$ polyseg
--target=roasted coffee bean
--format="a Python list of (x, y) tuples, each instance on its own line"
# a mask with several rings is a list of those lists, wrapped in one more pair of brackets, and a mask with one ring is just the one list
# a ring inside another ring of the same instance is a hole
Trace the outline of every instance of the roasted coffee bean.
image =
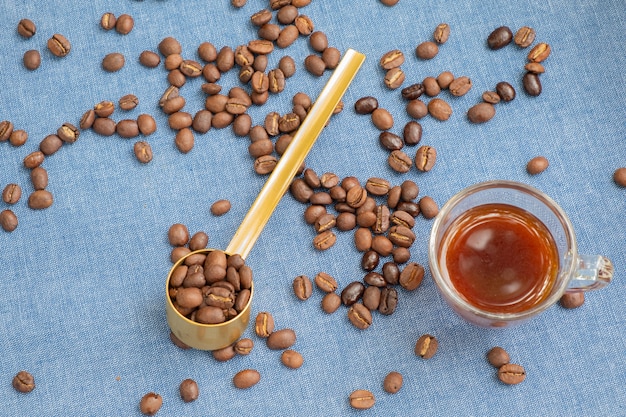
[(42, 153), (47, 156), (51, 155), (57, 152), (63, 144), (63, 142), (56, 134), (52, 134), (45, 137), (40, 143), (39, 148)]
[(158, 49), (161, 54), (166, 57), (172, 54), (179, 54), (183, 51), (181, 45), (178, 40), (172, 37), (164, 37), (158, 45)]
[(282, 364), (291, 369), (296, 369), (300, 368), (303, 364), (304, 359), (300, 353), (290, 349), (286, 349), (281, 355), (281, 360)]
[(369, 194), (377, 196), (383, 196), (387, 194), (391, 186), (388, 180), (381, 178), (375, 177), (371, 177), (366, 181), (365, 188)]
[[(215, 306), (204, 306), (199, 308), (194, 312), (195, 316), (194, 315), (193, 320), (199, 323), (204, 324), (219, 324), (225, 322), (227, 319), (224, 308)], [(179, 288), (179, 292), (181, 291)]]
[(450, 26), (446, 23), (440, 23), (435, 29), (433, 33), (433, 38), (437, 44), (443, 44), (448, 40), (450, 33)]
[(179, 393), (182, 400), (187, 403), (194, 401), (199, 397), (199, 391), (198, 384), (192, 379), (185, 379), (180, 383), (179, 388)]
[(504, 365), (509, 363), (510, 359), (509, 353), (501, 347), (496, 346), (488, 351), (487, 355), (487, 359), (490, 364), (498, 369)]
[(14, 129), (13, 123), (7, 120), (3, 120), (5, 121), (0, 122), (0, 142), (8, 140)]
[(400, 190), (401, 191), (400, 198), (404, 201), (411, 201), (415, 199), (419, 194), (419, 187), (414, 181), (410, 180), (406, 180), (401, 183)]
[(419, 215), (420, 211), (418, 203), (406, 201), (402, 201), (397, 205), (396, 210), (401, 210), (406, 212), (410, 214), (411, 216), (416, 217)]
[(173, 247), (187, 245), (189, 238), (189, 232), (187, 228), (184, 224), (178, 223), (174, 223), (168, 230), (168, 241)]
[(115, 30), (122, 35), (126, 35), (130, 33), (134, 27), (134, 21), (133, 17), (128, 14), (120, 14), (117, 18), (115, 25)]
[(229, 200), (225, 199), (221, 199), (216, 201), (211, 205), (210, 210), (212, 214), (216, 216), (220, 216), (225, 214), (229, 211), (231, 207), (231, 203)]
[(101, 101), (94, 106), (94, 111), (97, 116), (102, 118), (111, 116), (113, 113), (115, 109), (115, 104), (111, 101)]
[(441, 92), (441, 88), (435, 78), (431, 76), (426, 76), (422, 82), (422, 85), (424, 89), (424, 94), (425, 94), (430, 97), (432, 97), (436, 96)]
[(280, 34), (281, 29), (279, 25), (271, 23), (266, 23), (259, 28), (258, 33), (259, 38), (269, 41), (276, 41)]
[(530, 62), (526, 64), (525, 64), (524, 68), (529, 72), (537, 74), (541, 74), (545, 72), (545, 69), (543, 65), (537, 62)]
[(397, 247), (393, 249), (392, 253), (392, 257), (394, 262), (399, 264), (403, 264), (409, 261), (411, 257), (411, 255), (410, 250), (407, 248), (401, 247)]
[(340, 61), (341, 57), (341, 53), (338, 48), (334, 47), (327, 47), (322, 53), (322, 59), (326, 65), (326, 68), (331, 69), (335, 69), (338, 65)]
[(60, 34), (54, 34), (47, 42), (47, 46), (51, 53), (57, 57), (65, 57), (70, 53), (71, 49), (71, 45), (69, 41), (68, 41), (66, 37)]
[(196, 287), (179, 287), (176, 292), (176, 301), (178, 305), (182, 307), (191, 309), (195, 308), (199, 306), (203, 303), (203, 297), (201, 289)]
[(294, 293), (299, 300), (304, 301), (308, 299), (312, 294), (312, 283), (310, 279), (305, 275), (301, 275), (296, 277), (293, 281), (292, 285)]
[(287, 4), (279, 9), (276, 14), (277, 21), (283, 25), (287, 25), (293, 23), (295, 19), (298, 15), (298, 11), (296, 7), (290, 4)]
[(482, 102), (473, 106), (468, 109), (467, 116), (469, 121), (473, 123), (484, 123), (490, 120), (494, 117), (496, 112), (495, 107), (491, 104), (486, 102)]
[(116, 132), (120, 137), (125, 138), (133, 138), (139, 135), (139, 130), (137, 122), (135, 119), (125, 119), (119, 121), (116, 126)]
[(317, 287), (324, 292), (329, 293), (336, 291), (338, 286), (337, 282), (334, 277), (324, 272), (320, 272), (315, 276), (314, 281)]
[(466, 94), (470, 90), (472, 86), (472, 82), (470, 78), (466, 76), (462, 76), (457, 78), (456, 78), (449, 84), (448, 88), (450, 92), (454, 96), (462, 96)]
[(15, 390), (22, 393), (29, 393), (35, 389), (35, 381), (33, 376), (29, 371), (21, 370), (13, 377), (12, 384)]
[(433, 58), (437, 55), (439, 50), (438, 45), (434, 42), (430, 41), (426, 41), (419, 44), (416, 48), (415, 53), (418, 58), (425, 60), (429, 60)]
[(254, 346), (254, 343), (252, 339), (248, 338), (243, 338), (239, 340), (234, 344), (234, 349), (237, 354), (242, 355), (246, 355), (250, 354)]
[(257, 336), (262, 338), (266, 338), (270, 336), (274, 330), (274, 320), (272, 315), (268, 312), (259, 312), (256, 317), (255, 322), (255, 332)]
[(131, 110), (135, 108), (139, 103), (139, 99), (133, 94), (128, 94), (121, 97), (118, 102), (119, 107), (123, 110)]
[(546, 170), (549, 166), (549, 162), (547, 158), (543, 156), (538, 156), (531, 159), (527, 164), (526, 168), (527, 172), (531, 175), (536, 175)]
[(268, 76), (268, 81), (269, 85), (268, 88), (269, 92), (274, 93), (278, 93), (284, 90), (285, 86), (285, 77), (283, 72), (279, 68), (269, 71)]
[(0, 211), (0, 226), (4, 231), (9, 232), (13, 232), (17, 228), (18, 224), (18, 219), (14, 212), (8, 209)]
[(263, 9), (251, 15), (250, 19), (253, 24), (257, 26), (262, 26), (262, 25), (267, 23), (272, 19), (273, 15), (271, 11), (266, 9)]
[(354, 208), (358, 208), (364, 204), (365, 204), (367, 197), (367, 190), (359, 185), (350, 188), (347, 192), (346, 197), (346, 202), (350, 207)]
[(291, 0), (270, 0), (269, 3), (272, 10), (277, 10), (287, 5), (291, 4)]
[(523, 86), (527, 94), (531, 96), (537, 96), (541, 94), (542, 90), (542, 86), (538, 75), (531, 72), (527, 72), (523, 77)]
[(510, 83), (502, 81), (504, 82), (499, 82), (496, 86), (496, 92), (501, 99), (505, 102), (511, 101), (516, 97), (516, 92), (513, 86)]
[(371, 246), (373, 250), (383, 257), (389, 256), (392, 252), (393, 248), (393, 242), (386, 236), (381, 235), (377, 235), (373, 237)]
[(454, 76), (452, 72), (448, 71), (444, 71), (437, 76), (437, 81), (441, 89), (447, 89), (454, 80)]
[(372, 311), (376, 311), (379, 307), (381, 296), (381, 291), (379, 287), (373, 286), (368, 286), (365, 290), (362, 297), (363, 304), (368, 310)]
[[(209, 83), (214, 83), (218, 81), (221, 77), (221, 73), (220, 71), (215, 64), (211, 63), (208, 63), (203, 67), (202, 74), (205, 80)], [(246, 81), (245, 82), (249, 81), (250, 76)]]
[(296, 17), (294, 21), (294, 24), (298, 30), (301, 35), (305, 36), (309, 36), (313, 32), (315, 27), (313, 22), (310, 17), (301, 14)]
[(538, 63), (542, 62), (550, 56), (551, 50), (550, 45), (546, 43), (539, 43), (532, 48), (527, 57), (529, 61), (533, 62)]
[(399, 284), (405, 289), (409, 291), (413, 291), (419, 287), (423, 279), (425, 271), (423, 266), (415, 262), (410, 262), (412, 263), (407, 264), (400, 274), (399, 280)]
[(326, 34), (320, 31), (314, 31), (309, 37), (309, 43), (312, 49), (320, 53), (324, 51), (328, 46), (328, 40)]
[(398, 392), (401, 388), (403, 383), (403, 377), (399, 372), (393, 371), (388, 373), (385, 378), (383, 382), (383, 388), (386, 392), (390, 394), (394, 394)]
[(406, 145), (415, 145), (419, 143), (422, 137), (422, 128), (421, 124), (415, 121), (409, 121), (405, 126), (403, 130), (403, 140)]
[(535, 30), (532, 28), (527, 26), (523, 26), (518, 30), (514, 36), (513, 40), (514, 40), (515, 44), (522, 48), (525, 48), (529, 46), (534, 42), (536, 34)]
[(311, 54), (306, 57), (304, 61), (304, 66), (307, 71), (313, 75), (318, 76), (322, 76), (326, 68), (326, 65), (322, 58), (317, 55)]
[(152, 416), (156, 415), (160, 409), (163, 401), (161, 395), (151, 392), (146, 394), (142, 397), (140, 401), (139, 406), (141, 413), (145, 415)]
[(418, 170), (424, 172), (430, 171), (434, 167), (436, 160), (437, 155), (434, 147), (424, 145), (419, 147), (416, 153), (415, 160), (415, 165)]
[(125, 60), (124, 55), (120, 53), (115, 52), (106, 55), (102, 61), (102, 67), (105, 71), (110, 72), (115, 72), (120, 70), (125, 64)]
[(333, 228), (336, 224), (336, 218), (334, 214), (329, 213), (325, 213), (318, 217), (315, 222), (314, 227), (315, 225), (316, 232), (320, 233)]
[(169, 127), (175, 130), (179, 130), (184, 128), (188, 128), (193, 124), (193, 119), (190, 113), (182, 111), (178, 111), (169, 115), (168, 120)]
[(424, 117), (428, 114), (428, 109), (426, 104), (422, 101), (418, 99), (413, 99), (408, 102), (406, 106), (406, 110), (408, 115), (416, 119), (420, 119)]
[(296, 70), (296, 66), (295, 62), (293, 58), (289, 56), (283, 56), (279, 61), (278, 68), (282, 71), (285, 78), (289, 78), (295, 74)]
[(380, 0), (381, 3), (386, 6), (391, 7), (396, 5), (399, 1), (400, 0)]
[(255, 54), (266, 55), (272, 52), (274, 48), (273, 42), (268, 40), (262, 39), (252, 40), (248, 42), (247, 46), (250, 52)]
[(280, 132), (285, 133), (289, 133), (297, 130), (300, 125), (300, 119), (298, 115), (294, 113), (287, 113), (279, 118), (278, 124)]
[(235, 374), (233, 378), (233, 383), (236, 388), (241, 389), (247, 389), (255, 385), (259, 382), (261, 377), (260, 373), (256, 370), (252, 369), (245, 369)]
[(35, 209), (37, 210), (41, 209), (45, 209), (49, 207), (53, 204), (53, 196), (49, 191), (45, 190), (36, 190), (30, 194), (28, 201), (28, 205), (31, 209)]
[(317, 234), (313, 240), (313, 246), (318, 250), (326, 250), (333, 246), (336, 242), (336, 235), (331, 230), (327, 230), (318, 234)]
[(246, 112), (250, 104), (249, 100), (244, 99), (239, 97), (229, 97), (226, 103), (225, 107), (225, 111), (233, 115), (238, 115), (242, 114)]
[(429, 196), (425, 196), (420, 199), (419, 203), (420, 211), (425, 219), (429, 219), (433, 218), (439, 213), (439, 208), (436, 202)]
[(28, 155), (24, 158), (23, 163), (24, 167), (31, 169), (35, 168), (39, 166), (44, 162), (45, 156), (42, 151), (34, 151)]
[(404, 55), (400, 49), (394, 49), (384, 54), (380, 59), (379, 64), (384, 70), (388, 70), (392, 68), (396, 68), (403, 64), (404, 64)]
[(111, 119), (107, 117), (97, 117), (94, 121), (92, 128), (96, 133), (105, 136), (110, 136), (114, 134), (116, 130), (116, 123)]
[(30, 176), (33, 187), (36, 190), (42, 190), (46, 188), (48, 184), (48, 173), (43, 167), (39, 166), (31, 170)]
[(365, 290), (365, 286), (361, 282), (357, 281), (353, 281), (344, 288), (341, 293), (341, 299), (343, 304), (347, 306), (351, 306), (360, 300)]
[(370, 310), (364, 305), (360, 303), (354, 303), (348, 311), (347, 315), (349, 320), (357, 329), (364, 330), (370, 327), (372, 323), (372, 316)]
[(490, 49), (497, 50), (502, 48), (510, 43), (513, 39), (513, 34), (511, 30), (506, 26), (502, 26), (493, 30), (490, 34), (487, 39), (487, 43)]
[(2, 193), (2, 198), (5, 203), (10, 204), (16, 204), (20, 200), (22, 193), (21, 187), (18, 184), (12, 183), (6, 185)]
[(23, 64), (25, 68), (32, 71), (38, 69), (41, 63), (41, 56), (39, 50), (29, 50), (24, 53), (23, 58)]
[[(205, 232), (199, 231), (194, 234), (189, 241), (189, 248), (193, 251), (206, 248), (208, 243), (209, 237)], [(228, 258), (230, 259), (234, 257), (234, 255)]]
[(155, 68), (160, 64), (161, 60), (161, 59), (157, 53), (151, 51), (145, 50), (139, 55), (139, 60), (140, 64), (148, 68)]
[(382, 268), (382, 275), (386, 282), (390, 285), (397, 285), (399, 282), (400, 270), (398, 266), (395, 262), (386, 262)]
[(416, 83), (402, 89), (401, 92), (402, 97), (407, 100), (414, 100), (420, 97), (424, 94), (424, 87), (421, 83)]
[(155, 132), (157, 128), (155, 119), (151, 115), (147, 114), (140, 114), (137, 118), (137, 125), (140, 133), (146, 136), (150, 135)]
[(501, 98), (496, 91), (484, 91), (481, 97), (485, 103), (496, 104), (500, 102)]
[(407, 227), (399, 225), (395, 225), (390, 228), (387, 237), (389, 241), (397, 246), (407, 248), (411, 246), (416, 238), (415, 234), (412, 230)]
[(79, 128), (83, 130), (84, 130), (88, 129), (92, 127), (96, 117), (95, 111), (93, 109), (89, 109), (82, 115), (80, 120), (79, 123)]
[(321, 307), (324, 312), (328, 314), (334, 313), (341, 305), (341, 297), (334, 292), (330, 292), (325, 295), (322, 299), (321, 303)]
[(438, 340), (433, 336), (429, 334), (423, 334), (417, 341), (415, 347), (415, 354), (420, 357), (424, 359), (428, 359), (432, 358), (435, 354), (438, 348)]
[(65, 142), (70, 143), (74, 143), (78, 138), (80, 134), (80, 130), (70, 123), (65, 122), (62, 126), (58, 128), (57, 133), (58, 137)]
[(396, 68), (392, 68), (385, 73), (384, 82), (385, 86), (390, 89), (397, 89), (402, 85), (405, 80), (405, 73), (401, 68), (397, 67)]
[(373, 272), (369, 272), (364, 276), (363, 281), (370, 286), (373, 286), (381, 288), (386, 286), (386, 282), (384, 278), (380, 273), (371, 271)]
[(219, 71), (223, 73), (227, 72), (232, 69), (235, 63), (235, 58), (233, 49), (229, 46), (223, 46), (218, 52), (216, 57), (215, 64)]
[(585, 300), (585, 293), (582, 291), (574, 291), (568, 292), (562, 295), (559, 301), (562, 307), (568, 309), (572, 309), (577, 308), (583, 305)]
[(136, 158), (139, 162), (146, 164), (150, 162), (153, 157), (152, 149), (149, 143), (144, 141), (139, 141), (134, 144), (133, 150)]
[(175, 136), (175, 144), (178, 150), (182, 153), (186, 153), (190, 152), (193, 148), (195, 144), (195, 139), (192, 130), (188, 127), (184, 127), (177, 132)]
[[(375, 403), (375, 398), (373, 393), (367, 390), (361, 389), (352, 392), (349, 397), (349, 401), (351, 406), (356, 409), (361, 410), (368, 409), (373, 407)], [(389, 3), (390, 0), (381, 0), (381, 1)]]
[(390, 112), (383, 108), (377, 107), (371, 114), (371, 118), (373, 123), (378, 129), (383, 131), (388, 130), (392, 128), (394, 123), (394, 119)]
[(505, 384), (510, 385), (514, 385), (523, 382), (526, 376), (525, 369), (521, 365), (508, 363), (509, 364), (502, 365), (498, 370), (498, 376), (499, 380)]
[(394, 225), (406, 227), (410, 229), (415, 225), (415, 220), (413, 216), (406, 212), (401, 210), (395, 210), (390, 217), (390, 223)]
[(212, 351), (212, 355), (214, 359), (220, 362), (226, 362), (234, 358), (237, 354), (237, 353), (234, 349), (234, 343), (223, 348), (216, 350)]
[(289, 24), (282, 29), (279, 34), (276, 40), (276, 45), (280, 48), (286, 48), (293, 44), (299, 37), (300, 33), (297, 27), (293, 24)]
[(28, 138), (28, 134), (25, 130), (21, 129), (15, 129), (11, 134), (9, 138), (9, 142), (14, 146), (17, 147), (21, 146), (25, 144)]
[(386, 315), (390, 315), (394, 313), (397, 307), (398, 299), (398, 294), (396, 289), (392, 287), (386, 287), (381, 290), (381, 296), (379, 305), (378, 310), (380, 314)]
[(382, 131), (379, 136), (379, 141), (382, 146), (386, 149), (391, 151), (396, 150), (402, 149), (404, 145), (403, 139), (399, 136), (388, 131)]
[(287, 349), (294, 345), (296, 341), (296, 334), (293, 329), (287, 328), (283, 329), (274, 331), (267, 337), (266, 342), (268, 348), (274, 350), (282, 350)]
[(378, 108), (378, 103), (377, 99), (371, 96), (367, 96), (361, 98), (356, 101), (354, 106), (356, 113), (361, 114), (370, 114)]
[(297, 179), (293, 180), (290, 186), (290, 191), (293, 197), (298, 201), (302, 203), (307, 203), (312, 195), (314, 194), (314, 191), (308, 186), (304, 180), (300, 178), (295, 178)]
[(393, 150), (388, 157), (388, 165), (395, 171), (401, 173), (405, 173), (409, 172), (412, 164), (411, 158), (405, 153), (400, 150)]
[(170, 70), (167, 76), (167, 80), (170, 84), (180, 88), (181, 87), (186, 83), (186, 78), (184, 74), (178, 69), (175, 69), (171, 71)]
[(363, 252), (369, 251), (371, 249), (372, 237), (371, 231), (367, 228), (359, 228), (354, 232), (354, 237), (355, 245), (358, 251)]
[(275, 167), (277, 163), (277, 158), (272, 155), (265, 155), (259, 157), (255, 159), (254, 164), (254, 170), (257, 174), (261, 175), (265, 175), (271, 173)]
[(613, 179), (614, 181), (617, 185), (622, 187), (626, 187), (626, 167), (622, 167), (616, 169), (613, 174)]
[(18, 34), (25, 38), (30, 38), (35, 35), (36, 31), (36, 26), (34, 22), (30, 19), (24, 18), (19, 21), (17, 26), (17, 30)]
[(443, 121), (448, 120), (452, 113), (452, 109), (448, 103), (442, 99), (438, 98), (434, 98), (427, 104), (428, 111), (431, 115), (433, 117), (438, 120)]

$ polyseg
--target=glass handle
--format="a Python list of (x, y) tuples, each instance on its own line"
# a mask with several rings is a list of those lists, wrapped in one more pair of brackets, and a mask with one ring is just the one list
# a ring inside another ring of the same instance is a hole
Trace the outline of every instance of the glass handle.
[(577, 268), (572, 279), (569, 284), (567, 292), (578, 291), (584, 291), (602, 288), (610, 283), (613, 277), (614, 269), (612, 262), (606, 257), (599, 255), (579, 255)]

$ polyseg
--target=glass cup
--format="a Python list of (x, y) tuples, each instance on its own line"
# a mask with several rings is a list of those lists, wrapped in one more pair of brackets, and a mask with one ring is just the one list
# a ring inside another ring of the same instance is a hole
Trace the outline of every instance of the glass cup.
[[(598, 255), (585, 255), (579, 254), (572, 224), (562, 209), (552, 199), (542, 192), (530, 186), (516, 182), (499, 180), (480, 183), (464, 189), (451, 198), (441, 209), (433, 224), (429, 244), (429, 264), (433, 279), (445, 300), (457, 314), (469, 322), (482, 327), (497, 328), (505, 327), (522, 322), (537, 315), (557, 302), (566, 292), (583, 291), (602, 288), (612, 281), (614, 267), (608, 258)], [(446, 233), (457, 218), (471, 209), (486, 204), (505, 204), (520, 208), (535, 216), (547, 229), (552, 236), (558, 255), (558, 268), (554, 282), (551, 288), (541, 301), (524, 310), (512, 312), (495, 312), (478, 306), (470, 301), (455, 288), (445, 261), (445, 249), (454, 233)]]

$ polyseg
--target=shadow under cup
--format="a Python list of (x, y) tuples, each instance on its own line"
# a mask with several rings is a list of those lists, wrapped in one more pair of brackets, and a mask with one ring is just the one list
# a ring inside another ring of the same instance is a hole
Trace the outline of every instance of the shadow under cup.
[[(446, 301), (456, 313), (469, 322), (484, 327), (505, 327), (522, 322), (540, 313), (557, 302), (568, 289), (583, 290), (601, 287), (610, 281), (611, 275), (606, 282), (598, 282), (597, 277), (599, 269), (606, 258), (600, 256), (592, 257), (579, 257), (576, 240), (571, 222), (563, 211), (552, 199), (542, 192), (525, 184), (508, 181), (490, 181), (468, 187), (451, 198), (441, 209), (432, 227), (429, 245), (429, 263), (434, 281)], [(503, 313), (484, 310), (470, 303), (456, 289), (452, 283), (446, 266), (441, 259), (441, 248), (447, 231), (457, 218), (471, 209), (486, 204), (505, 204), (518, 207), (532, 214), (544, 224), (552, 235), (558, 254), (559, 265), (554, 284), (545, 298), (537, 304), (519, 312), (509, 312)], [(584, 270), (585, 266), (589, 266), (589, 271)]]

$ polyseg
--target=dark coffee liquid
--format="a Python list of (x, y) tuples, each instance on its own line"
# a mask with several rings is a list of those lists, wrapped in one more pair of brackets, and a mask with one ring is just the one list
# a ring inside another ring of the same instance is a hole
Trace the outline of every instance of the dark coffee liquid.
[(525, 311), (542, 302), (549, 294), (554, 284), (559, 266), (558, 252), (552, 236), (544, 224), (532, 214), (520, 208), (504, 204), (488, 204), (472, 208), (455, 220), (444, 235), (441, 250), (442, 265), (446, 267), (453, 286), (467, 302), (483, 310), (499, 313), (512, 313)]

